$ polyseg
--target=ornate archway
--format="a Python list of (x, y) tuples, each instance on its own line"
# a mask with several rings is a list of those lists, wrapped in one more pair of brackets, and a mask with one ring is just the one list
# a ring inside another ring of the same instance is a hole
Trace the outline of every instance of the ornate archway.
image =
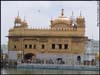
[(28, 53), (24, 54), (24, 60), (32, 59), (33, 55), (35, 58), (35, 54), (31, 53)]
[(81, 56), (77, 56), (78, 65), (79, 64), (81, 64)]
[(81, 61), (81, 57), (79, 56), (77, 56), (77, 60), (80, 61)]

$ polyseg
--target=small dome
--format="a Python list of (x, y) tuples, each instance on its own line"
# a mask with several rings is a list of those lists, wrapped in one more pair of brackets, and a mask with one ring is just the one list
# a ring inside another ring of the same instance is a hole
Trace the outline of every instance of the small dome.
[(25, 20), (20, 24), (23, 26), (27, 26), (27, 22)]
[(76, 18), (78, 19), (84, 19), (84, 17), (83, 16), (79, 16), (79, 17)]
[(15, 19), (15, 23), (20, 23), (21, 25), (21, 19), (18, 15)]
[(77, 17), (77, 19), (84, 19), (84, 18), (81, 14), (81, 10), (80, 12), (80, 16)]
[(76, 21), (77, 23), (81, 23), (85, 24), (85, 18), (82, 16), (78, 16), (80, 17), (77, 17)]

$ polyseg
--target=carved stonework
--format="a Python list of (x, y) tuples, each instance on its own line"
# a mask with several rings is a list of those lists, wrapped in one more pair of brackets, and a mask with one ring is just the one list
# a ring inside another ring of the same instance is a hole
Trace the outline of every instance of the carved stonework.
[(14, 38), (13, 41), (19, 41), (19, 39), (18, 38)]
[(48, 42), (48, 39), (46, 38), (41, 38), (37, 41), (42, 42)]

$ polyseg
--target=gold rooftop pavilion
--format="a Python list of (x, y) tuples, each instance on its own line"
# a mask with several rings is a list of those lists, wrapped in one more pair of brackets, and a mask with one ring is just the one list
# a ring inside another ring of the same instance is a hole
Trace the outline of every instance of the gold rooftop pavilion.
[[(27, 22), (25, 20), (21, 22), (21, 17), (20, 19), (19, 14), (15, 19), (15, 24), (14, 28), (9, 30), (9, 36), (15, 36), (13, 35), (18, 36), (18, 35), (21, 36), (37, 36), (35, 35), (40, 36), (77, 36), (75, 35), (80, 36), (84, 36), (85, 32), (85, 21), (84, 17), (81, 16), (81, 13), (79, 17), (77, 17), (77, 21), (78, 25), (77, 26), (77, 30), (78, 31), (74, 30), (74, 26), (72, 26), (73, 20), (68, 18), (64, 16), (64, 11), (63, 13), (64, 9), (62, 9), (61, 16), (60, 15), (57, 19), (51, 20), (51, 26), (50, 24), (51, 28), (47, 29), (36, 29), (32, 28), (34, 29), (29, 29), (28, 26)], [(84, 22), (80, 23), (82, 19), (82, 21)], [(17, 24), (21, 24), (19, 25), (17, 27)]]

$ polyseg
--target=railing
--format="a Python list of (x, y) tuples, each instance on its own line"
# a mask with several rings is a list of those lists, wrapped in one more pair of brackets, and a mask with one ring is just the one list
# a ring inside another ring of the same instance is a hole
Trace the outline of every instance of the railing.
[(21, 68), (32, 69), (53, 69), (66, 70), (81, 70), (84, 71), (82, 70), (91, 71), (99, 71), (100, 67), (93, 66), (89, 66), (79, 65), (74, 65), (73, 67), (73, 65), (59, 64), (31, 64), (23, 63), (25, 64), (21, 64), (17, 66), (17, 68)]

